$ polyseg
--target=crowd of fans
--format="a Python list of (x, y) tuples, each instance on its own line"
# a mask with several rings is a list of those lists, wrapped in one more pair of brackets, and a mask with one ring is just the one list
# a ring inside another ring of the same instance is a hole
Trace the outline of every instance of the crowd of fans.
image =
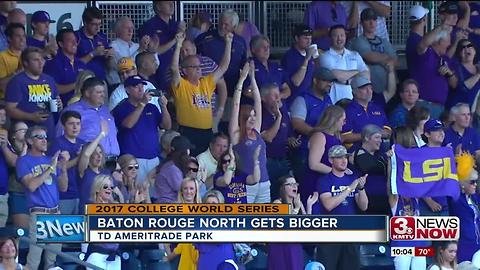
[[(270, 40), (249, 21), (240, 22), (238, 14), (230, 9), (221, 12), (217, 26), (213, 27), (209, 11), (199, 10), (187, 23), (174, 20), (174, 1), (153, 2), (154, 16), (136, 30), (130, 17), (118, 17), (113, 26), (116, 38), (110, 41), (100, 30), (103, 22), (102, 12), (94, 6), (83, 10), (81, 29), (63, 29), (54, 35), (49, 34), (49, 24), (54, 22), (46, 11), (36, 11), (31, 18), (32, 36), (26, 36), (26, 14), (12, 1), (2, 1), (0, 7), (0, 96), (4, 102), (0, 106), (0, 225), (27, 228), (34, 240), (36, 214), (83, 214), (86, 203), (291, 203), (291, 214), (358, 215), (364, 214), (458, 216), (462, 222), (459, 242), (441, 243), (430, 269), (457, 269), (457, 262), (472, 261), (480, 247), (480, 211), (476, 188), (478, 175), (473, 174), (460, 182), (462, 194), (457, 201), (444, 197), (412, 198), (390, 194), (388, 185), (390, 148), (394, 142), (406, 148), (448, 146), (456, 153), (467, 152), (480, 161), (480, 68), (477, 64), (477, 47), (480, 43), (480, 3), (463, 1), (442, 2), (437, 10), (441, 23), (426, 33), (428, 10), (420, 6), (412, 6), (404, 23), (412, 27), (406, 44), (407, 78), (398, 82), (399, 58), (389, 39), (385, 20), (391, 12), (390, 1), (312, 1), (305, 11), (304, 24), (297, 25), (292, 34), (293, 46), (277, 61), (271, 59)], [(268, 255), (268, 270), (304, 270), (306, 258), (320, 261), (327, 270), (360, 269), (359, 244), (315, 244), (267, 244), (263, 251)], [(241, 243), (203, 244), (182, 244), (177, 245), (161, 244), (170, 261), (180, 256), (178, 269), (240, 269), (249, 259), (238, 259), (236, 253), (250, 249)], [(82, 244), (86, 262), (109, 269), (121, 269), (121, 244)], [(4, 267), (21, 266), (14, 258), (18, 253), (12, 238), (0, 242), (0, 264)], [(395, 269), (427, 269), (426, 257), (399, 256), (392, 259)], [(39, 269), (43, 249), (31, 244), (26, 261), (28, 269)], [(43, 263), (46, 270), (56, 264), (55, 253), (45, 252)], [(391, 246), (428, 246), (432, 243), (392, 241)], [(49, 244), (53, 250), (61, 250), (62, 244)], [(136, 33), (139, 43), (133, 42)]]

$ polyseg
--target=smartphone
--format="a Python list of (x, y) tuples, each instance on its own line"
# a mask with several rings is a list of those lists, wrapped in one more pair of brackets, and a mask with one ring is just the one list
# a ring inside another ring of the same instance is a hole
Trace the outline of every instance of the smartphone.
[(147, 89), (146, 92), (151, 94), (151, 96), (158, 97), (159, 97), (163, 96), (163, 92), (161, 90), (157, 89)]

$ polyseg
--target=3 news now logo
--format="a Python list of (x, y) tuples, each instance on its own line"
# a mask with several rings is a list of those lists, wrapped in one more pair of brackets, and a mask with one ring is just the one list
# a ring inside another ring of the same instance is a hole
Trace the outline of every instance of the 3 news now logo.
[(80, 242), (84, 241), (85, 237), (85, 217), (78, 215), (37, 215), (36, 230), (36, 234), (37, 242)]
[(430, 241), (441, 240), (458, 240), (460, 231), (460, 223), (458, 217), (438, 217), (416, 216), (400, 216), (390, 218), (390, 240), (426, 240)]

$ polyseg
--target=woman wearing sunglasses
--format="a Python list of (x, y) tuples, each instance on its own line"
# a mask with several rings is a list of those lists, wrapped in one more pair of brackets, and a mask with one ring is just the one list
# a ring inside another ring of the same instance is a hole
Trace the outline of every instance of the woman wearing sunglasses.
[(229, 150), (220, 157), (217, 169), (217, 172), (214, 176), (214, 189), (219, 190), (225, 198), (225, 203), (247, 203), (247, 192), (246, 185), (254, 185), (258, 183), (260, 179), (260, 173), (259, 158), (261, 146), (257, 146), (253, 155), (253, 174), (248, 175), (239, 171), (235, 160), (235, 155), (232, 148), (231, 144)]
[(120, 202), (127, 203), (150, 203), (149, 186), (149, 181), (142, 181), (144, 182), (137, 181), (139, 165), (136, 159), (133, 155), (129, 154), (125, 154), (120, 156), (117, 162), (120, 168), (113, 173), (114, 178), (116, 181), (116, 185), (119, 189), (122, 195), (123, 200), (119, 200)]
[(466, 38), (459, 41), (455, 54), (458, 61), (458, 65), (456, 68), (456, 73), (459, 80), (456, 89), (453, 93), (450, 104), (452, 106), (460, 102), (469, 104), (471, 107), (475, 100), (475, 98), (480, 89), (480, 70), (478, 66), (478, 61), (477, 50), (472, 42)]
[[(302, 244), (296, 243), (270, 243), (268, 246), (268, 269), (279, 269), (300, 270), (304, 269), (304, 254)], [(307, 198), (307, 208), (306, 210), (300, 199), (299, 185), (293, 176), (288, 175), (280, 178), (279, 180), (280, 188), (279, 193), (281, 197), (273, 201), (273, 203), (282, 203), (291, 205), (290, 210), (290, 214), (296, 215), (299, 214), (312, 214), (312, 207), (318, 200), (318, 192), (312, 192), (314, 193)]]
[(476, 191), (478, 180), (478, 172), (474, 169), (475, 159), (469, 154), (464, 153), (456, 156), (458, 178), (461, 186), (461, 194), (457, 200), (449, 199), (449, 210), (451, 216), (458, 216), (460, 223), (460, 236), (458, 242), (457, 258), (459, 262), (472, 260), (473, 254), (480, 249), (480, 211), (479, 207), (480, 203), (480, 199)]
[[(95, 244), (89, 243), (85, 256), (87, 262), (102, 268), (105, 269), (121, 269), (121, 262), (119, 254), (119, 244), (115, 243), (107, 243)], [(90, 201), (93, 203), (114, 203), (113, 194), (114, 186), (112, 176), (101, 174), (94, 178), (90, 193)]]
[(110, 175), (110, 172), (104, 169), (105, 165), (105, 153), (103, 148), (100, 144), (100, 141), (107, 135), (108, 131), (108, 123), (102, 120), (101, 125), (101, 131), (98, 135), (93, 141), (82, 146), (78, 161), (78, 171), (80, 179), (80, 192), (79, 213), (83, 214), (85, 210), (84, 204), (91, 203), (90, 191), (94, 182), (94, 178), (99, 175), (102, 174)]

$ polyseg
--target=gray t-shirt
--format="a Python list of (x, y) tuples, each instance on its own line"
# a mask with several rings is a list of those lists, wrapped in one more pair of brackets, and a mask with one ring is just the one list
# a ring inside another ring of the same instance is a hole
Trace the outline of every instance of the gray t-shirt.
[[(379, 53), (386, 54), (392, 57), (397, 57), (396, 52), (390, 42), (378, 36), (373, 39), (368, 39), (363, 35), (351, 40), (350, 49), (358, 52), (362, 57), (365, 60), (365, 54), (371, 52), (375, 52)], [(387, 90), (388, 71), (383, 65), (379, 64), (373, 64), (366, 62), (370, 70), (371, 78), (374, 92), (381, 93)]]
[(290, 107), (290, 117), (293, 118), (298, 118), (304, 120), (306, 119), (307, 115), (307, 111), (306, 104), (305, 100), (303, 96), (297, 96)]

